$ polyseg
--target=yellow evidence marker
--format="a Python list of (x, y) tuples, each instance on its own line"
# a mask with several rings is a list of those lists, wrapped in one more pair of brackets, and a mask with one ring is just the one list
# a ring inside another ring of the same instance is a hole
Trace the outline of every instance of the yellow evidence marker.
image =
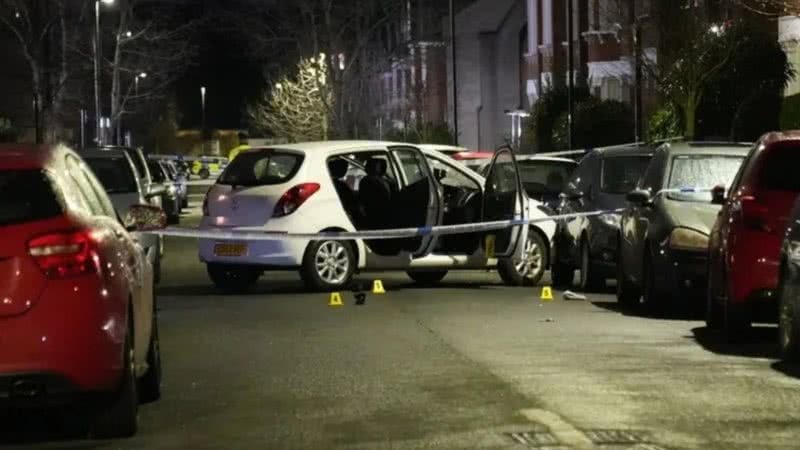
[(491, 258), (495, 258), (495, 245), (496, 235), (486, 235), (485, 238), (485, 253), (486, 257)]
[(553, 299), (552, 289), (550, 286), (546, 286), (542, 288), (541, 295), (540, 297), (541, 301), (552, 301)]
[(372, 293), (375, 294), (385, 294), (385, 290), (381, 280), (374, 280), (373, 285)]
[(341, 295), (339, 292), (334, 292), (330, 294), (330, 300), (328, 306), (334, 307), (337, 306), (344, 306), (343, 303)]

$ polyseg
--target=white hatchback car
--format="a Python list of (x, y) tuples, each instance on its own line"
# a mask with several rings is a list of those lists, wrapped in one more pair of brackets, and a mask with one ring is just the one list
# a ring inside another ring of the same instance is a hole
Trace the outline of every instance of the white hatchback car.
[[(360, 141), (329, 141), (250, 149), (241, 153), (234, 159), (207, 193), (203, 206), (202, 230), (254, 229), (275, 232), (314, 233), (325, 231), (356, 231), (463, 224), (528, 217), (547, 217), (537, 201), (528, 199), (522, 188), (514, 156), (510, 150), (499, 149), (485, 178), (430, 147), (396, 143)], [(215, 285), (226, 292), (241, 292), (254, 284), (265, 270), (297, 269), (309, 287), (319, 290), (337, 289), (347, 285), (354, 273), (369, 270), (405, 270), (414, 281), (427, 284), (439, 282), (451, 269), (484, 269), (496, 267), (505, 282), (512, 285), (537, 284), (548, 266), (550, 243), (555, 230), (555, 222), (547, 221), (498, 231), (384, 240), (329, 240), (277, 239), (245, 242), (206, 238), (199, 240), (199, 256)]]

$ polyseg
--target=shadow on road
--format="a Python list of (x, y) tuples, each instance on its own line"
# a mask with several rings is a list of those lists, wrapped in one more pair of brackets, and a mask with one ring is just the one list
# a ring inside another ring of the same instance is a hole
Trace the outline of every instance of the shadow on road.
[(87, 441), (87, 432), (85, 427), (73, 420), (65, 420), (70, 415), (32, 410), (17, 411), (0, 413), (0, 447), (11, 445), (26, 445), (57, 442), (59, 449), (63, 450), (100, 448), (103, 443)]
[(800, 363), (792, 363), (784, 361), (778, 361), (771, 365), (772, 369), (791, 377), (800, 379)]
[(723, 355), (747, 357), (772, 358), (779, 358), (777, 343), (777, 328), (766, 326), (755, 326), (747, 334), (740, 337), (737, 342), (733, 343), (728, 340), (721, 331), (713, 330), (706, 327), (698, 327), (691, 330), (693, 335), (686, 337), (690, 339), (693, 339), (705, 349), (714, 353)]
[(615, 301), (591, 301), (593, 305), (606, 310), (622, 314), (626, 316), (637, 317), (645, 319), (662, 320), (687, 321), (696, 320), (700, 319), (699, 313), (687, 310), (686, 308), (665, 313), (660, 313), (655, 315), (651, 314), (647, 314), (639, 307), (627, 307), (622, 305)]

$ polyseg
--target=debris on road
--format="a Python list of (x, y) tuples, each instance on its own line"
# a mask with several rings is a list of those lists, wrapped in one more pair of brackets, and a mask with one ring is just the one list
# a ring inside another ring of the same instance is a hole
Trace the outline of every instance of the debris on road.
[(568, 290), (563, 293), (563, 298), (566, 300), (582, 300), (584, 301), (589, 299), (586, 295), (576, 293), (569, 290)]

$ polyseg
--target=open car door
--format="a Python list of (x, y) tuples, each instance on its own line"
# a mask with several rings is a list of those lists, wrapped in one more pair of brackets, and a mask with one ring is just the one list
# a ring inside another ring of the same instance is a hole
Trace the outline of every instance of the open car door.
[[(401, 187), (392, 204), (387, 206), (386, 212), (395, 214), (394, 228), (431, 227), (441, 223), (442, 209), (442, 195), (424, 155), (419, 149), (409, 146), (393, 146), (388, 149), (400, 169)], [(426, 256), (432, 251), (438, 238), (432, 235), (397, 240), (400, 250), (408, 252), (415, 258)]]
[[(482, 212), (482, 221), (487, 222), (528, 218), (526, 193), (523, 189), (516, 160), (511, 150), (506, 147), (502, 147), (496, 151), (486, 174)], [(505, 229), (488, 232), (482, 243), (484, 250), (489, 257), (520, 257), (524, 247), (522, 240), (527, 236), (528, 224), (509, 227)]]

